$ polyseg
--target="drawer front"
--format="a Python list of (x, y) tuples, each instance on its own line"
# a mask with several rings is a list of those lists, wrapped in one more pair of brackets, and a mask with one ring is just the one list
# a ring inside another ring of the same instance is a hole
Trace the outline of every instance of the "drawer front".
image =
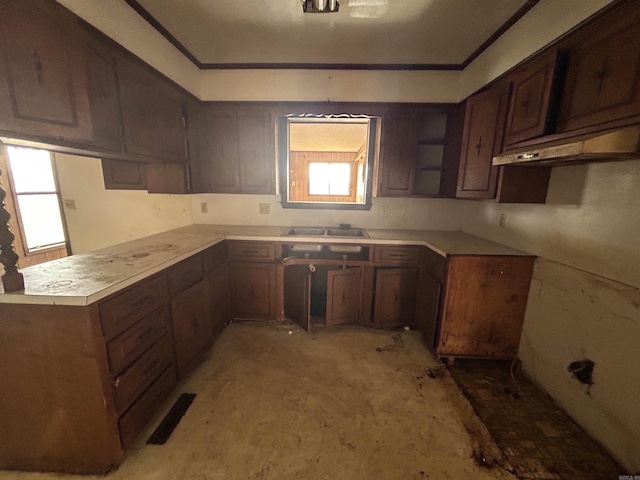
[(275, 260), (276, 256), (275, 250), (275, 245), (271, 243), (259, 242), (239, 242), (228, 242), (227, 250), (229, 260), (247, 260), (259, 262), (270, 262)]
[(420, 247), (416, 246), (376, 246), (374, 249), (374, 262), (378, 263), (397, 264), (410, 264), (417, 265), (420, 259)]
[(207, 273), (212, 271), (220, 265), (224, 263), (227, 257), (226, 252), (226, 247), (224, 242), (221, 242), (209, 248), (202, 253), (202, 259), (204, 270)]
[(447, 258), (428, 248), (429, 247), (424, 247), (423, 252), (423, 263), (428, 273), (441, 283), (444, 284), (445, 282), (447, 267)]
[(137, 436), (146, 426), (163, 402), (172, 393), (177, 381), (174, 365), (170, 365), (149, 388), (118, 421), (120, 433), (121, 442), (123, 449), (128, 448), (133, 442)]
[(119, 334), (166, 302), (167, 298), (167, 283), (164, 275), (159, 275), (136, 286), (102, 303), (99, 308), (103, 335), (108, 340)]
[(169, 314), (167, 306), (163, 306), (158, 309), (134, 325), (112, 340), (107, 344), (107, 348), (110, 370), (113, 375), (118, 374), (145, 351), (168, 330), (169, 324)]
[(117, 411), (120, 412), (127, 408), (159, 375), (166, 367), (172, 363), (173, 357), (173, 343), (170, 335), (164, 335), (157, 343), (146, 352), (127, 369), (121, 374), (113, 380), (112, 388)]
[(203, 274), (202, 257), (198, 254), (173, 266), (167, 270), (167, 278), (169, 289), (169, 294), (172, 296), (186, 289), (199, 281), (203, 278)]

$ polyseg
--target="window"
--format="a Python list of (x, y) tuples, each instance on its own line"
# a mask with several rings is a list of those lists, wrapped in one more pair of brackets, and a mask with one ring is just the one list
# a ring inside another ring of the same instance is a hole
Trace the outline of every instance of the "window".
[(349, 196), (351, 191), (351, 165), (348, 163), (316, 163), (309, 163), (308, 175), (309, 177), (309, 195), (322, 195)]
[(19, 223), (22, 234), (25, 251), (29, 253), (46, 248), (59, 247), (65, 244), (66, 240), (63, 221), (60, 206), (59, 193), (56, 182), (51, 154), (47, 151), (20, 147), (7, 147), (10, 175), (15, 198)]
[(376, 144), (376, 118), (365, 115), (325, 115), (304, 114), (279, 117), (278, 150), (280, 170), (280, 188), (282, 196), (282, 206), (286, 208), (308, 208), (369, 209), (371, 205), (372, 175)]

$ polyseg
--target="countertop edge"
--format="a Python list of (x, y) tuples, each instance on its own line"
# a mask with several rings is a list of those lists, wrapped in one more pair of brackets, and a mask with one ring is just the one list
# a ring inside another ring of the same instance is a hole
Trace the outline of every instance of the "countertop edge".
[[(480, 243), (497, 245), (504, 248), (505, 253), (478, 252), (462, 253), (458, 252), (454, 253), (448, 252), (426, 239), (374, 238), (328, 237), (288, 237), (280, 235), (267, 235), (211, 231), (212, 239), (204, 242), (193, 248), (151, 267), (127, 277), (94, 293), (87, 295), (44, 294), (6, 293), (0, 293), (0, 304), (60, 305), (73, 306), (89, 306), (156, 274), (168, 268), (225, 240), (274, 242), (283, 243), (317, 243), (330, 244), (334, 243), (345, 244), (354, 243), (372, 245), (409, 245), (424, 246), (444, 257), (470, 255), (511, 256), (522, 256), (535, 257), (535, 255), (496, 243), (464, 232), (454, 231), (424, 231), (424, 236), (435, 235), (462, 235), (475, 239)], [(375, 236), (383, 235), (382, 230), (366, 229)], [(168, 232), (176, 232), (182, 229), (176, 229)], [(218, 228), (225, 228), (232, 229), (232, 226)], [(97, 254), (100, 250), (91, 253)], [(278, 227), (265, 227), (274, 229)]]

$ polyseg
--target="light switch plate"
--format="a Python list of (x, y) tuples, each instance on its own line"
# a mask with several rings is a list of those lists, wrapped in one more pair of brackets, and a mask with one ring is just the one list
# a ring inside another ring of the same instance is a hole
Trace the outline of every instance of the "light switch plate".
[(75, 210), (76, 208), (76, 204), (74, 199), (64, 199), (63, 201), (64, 207), (65, 209), (70, 210)]
[(259, 206), (259, 214), (270, 214), (270, 204), (268, 203), (260, 203)]

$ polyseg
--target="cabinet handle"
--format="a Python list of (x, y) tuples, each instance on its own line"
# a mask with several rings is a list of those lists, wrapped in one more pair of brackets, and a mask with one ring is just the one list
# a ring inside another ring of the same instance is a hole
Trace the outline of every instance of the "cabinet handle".
[(144, 306), (149, 303), (153, 300), (153, 296), (145, 296), (138, 300), (131, 303), (131, 308), (136, 309), (141, 307)]
[(342, 304), (346, 303), (345, 302), (345, 293), (343, 289), (342, 294)]

